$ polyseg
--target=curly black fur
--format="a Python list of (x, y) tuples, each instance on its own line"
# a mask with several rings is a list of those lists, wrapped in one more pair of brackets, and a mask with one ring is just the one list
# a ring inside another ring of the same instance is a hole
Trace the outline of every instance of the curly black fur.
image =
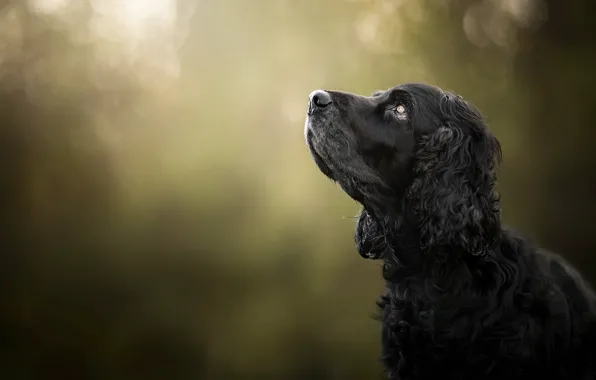
[[(560, 257), (540, 249), (501, 225), (499, 197), (495, 189), (496, 172), (501, 156), (500, 144), (487, 128), (482, 117), (473, 105), (459, 97), (435, 87), (419, 84), (407, 84), (366, 97), (340, 92), (312, 93), (305, 133), (312, 156), (323, 173), (336, 182), (353, 198), (364, 206), (357, 223), (355, 238), (357, 249), (362, 257), (382, 260), (386, 291), (377, 302), (382, 322), (382, 358), (389, 379), (591, 379), (596, 379), (596, 296), (579, 274)], [(329, 103), (317, 101), (317, 96), (328, 96)]]

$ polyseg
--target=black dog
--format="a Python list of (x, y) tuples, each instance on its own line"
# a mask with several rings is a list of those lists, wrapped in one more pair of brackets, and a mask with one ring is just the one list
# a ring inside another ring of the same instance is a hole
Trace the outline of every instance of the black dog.
[(460, 97), (435, 87), (421, 84), (407, 84), (367, 97), (341, 92), (317, 90), (310, 95), (305, 135), (310, 152), (321, 171), (363, 206), (357, 225), (355, 238), (358, 251), (363, 257), (383, 260), (383, 273), (387, 290), (378, 300), (382, 322), (383, 360), (389, 379), (596, 379), (596, 297), (576, 272), (558, 256), (538, 249), (525, 239), (504, 228), (501, 223), (499, 197), (495, 189), (496, 171), (501, 155), (500, 144), (490, 132), (475, 107)]

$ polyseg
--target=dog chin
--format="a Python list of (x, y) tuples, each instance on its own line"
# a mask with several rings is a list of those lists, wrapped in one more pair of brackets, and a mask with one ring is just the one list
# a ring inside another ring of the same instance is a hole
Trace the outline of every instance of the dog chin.
[(305, 131), (308, 148), (315, 163), (321, 172), (333, 181), (337, 181), (332, 170), (327, 164), (322, 157), (317, 151), (314, 145), (313, 139), (314, 135), (310, 127), (308, 125)]

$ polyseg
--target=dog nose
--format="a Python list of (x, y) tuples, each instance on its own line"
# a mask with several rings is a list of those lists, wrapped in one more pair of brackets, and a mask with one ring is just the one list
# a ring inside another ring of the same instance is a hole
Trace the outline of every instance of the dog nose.
[(309, 96), (310, 102), (312, 108), (324, 108), (328, 106), (328, 105), (332, 103), (332, 101), (331, 97), (329, 93), (323, 90), (317, 90), (312, 92)]

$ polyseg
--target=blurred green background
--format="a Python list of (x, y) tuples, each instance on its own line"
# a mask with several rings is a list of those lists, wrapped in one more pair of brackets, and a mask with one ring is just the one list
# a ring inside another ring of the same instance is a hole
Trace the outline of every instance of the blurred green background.
[(457, 92), (478, 106), (503, 144), (504, 160), (499, 182), (506, 222), (546, 247), (561, 253), (590, 279), (596, 281), (596, 152), (594, 148), (596, 109), (596, 73), (595, 25), (587, 20), (596, 9), (594, 1), (522, 0), (71, 0), (0, 0), (0, 379), (382, 379), (379, 357), (379, 324), (370, 318), (382, 286), (379, 263), (362, 260), (355, 251), (352, 238), (358, 206), (316, 170), (303, 143), (303, 127), (307, 95), (316, 88), (338, 89), (365, 94), (409, 81), (429, 82)]

